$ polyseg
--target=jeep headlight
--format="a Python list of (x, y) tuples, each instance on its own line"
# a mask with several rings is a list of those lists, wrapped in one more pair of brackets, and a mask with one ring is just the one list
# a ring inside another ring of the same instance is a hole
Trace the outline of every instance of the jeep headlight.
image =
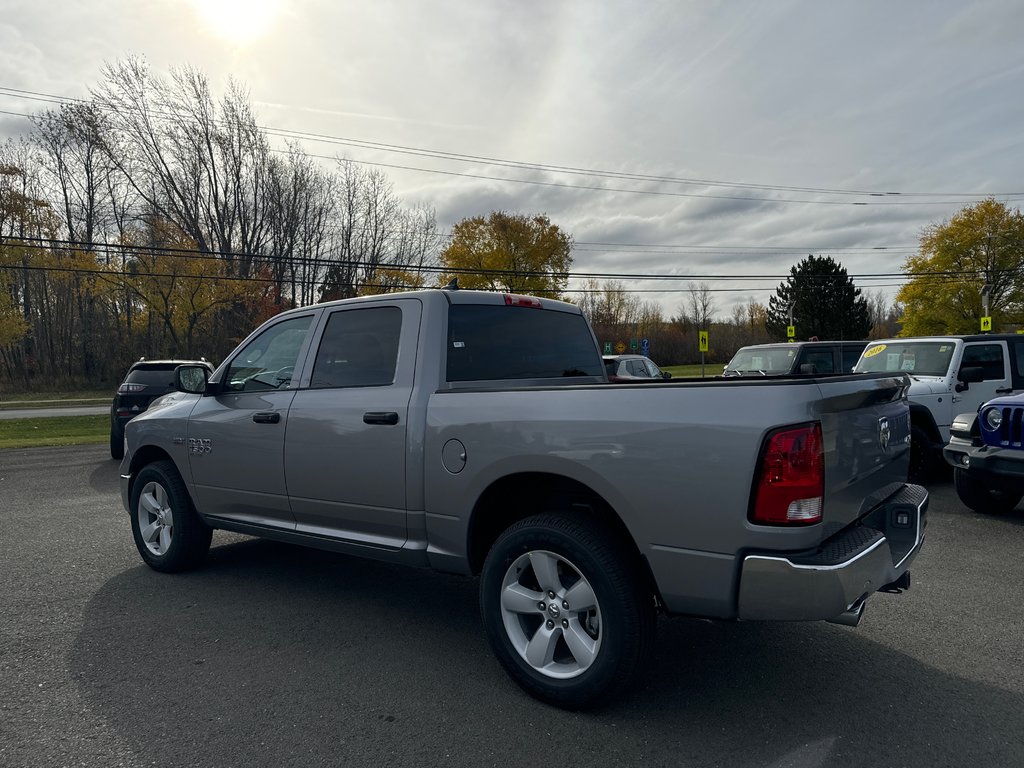
[(988, 428), (993, 431), (998, 430), (1001, 426), (1003, 418), (1001, 408), (989, 408), (985, 414), (985, 422)]

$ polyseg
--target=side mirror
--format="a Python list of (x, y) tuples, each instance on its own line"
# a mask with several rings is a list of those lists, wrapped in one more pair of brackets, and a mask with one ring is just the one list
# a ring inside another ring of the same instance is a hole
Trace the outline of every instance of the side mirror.
[(812, 363), (804, 363), (799, 366), (799, 374), (817, 374), (818, 372), (816, 365)]
[(961, 368), (958, 374), (958, 381), (955, 387), (955, 391), (960, 392), (968, 390), (971, 383), (981, 383), (984, 379), (984, 369), (977, 366), (970, 366)]
[(671, 379), (673, 375), (669, 372), (662, 372), (661, 377), (664, 379)]
[(194, 394), (203, 394), (206, 392), (209, 379), (209, 370), (205, 366), (197, 365), (187, 365), (179, 365), (175, 370), (175, 386), (177, 391)]

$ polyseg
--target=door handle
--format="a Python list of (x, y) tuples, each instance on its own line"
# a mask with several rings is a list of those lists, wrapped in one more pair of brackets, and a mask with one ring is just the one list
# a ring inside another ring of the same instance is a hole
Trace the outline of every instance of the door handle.
[(272, 424), (280, 422), (280, 412), (260, 412), (254, 414), (252, 418), (253, 422), (264, 424)]
[(395, 412), (366, 412), (363, 416), (364, 423), (369, 424), (394, 425), (398, 424), (399, 420), (399, 415)]
[(998, 394), (1009, 394), (1013, 392), (1013, 388), (998, 388), (994, 391)]

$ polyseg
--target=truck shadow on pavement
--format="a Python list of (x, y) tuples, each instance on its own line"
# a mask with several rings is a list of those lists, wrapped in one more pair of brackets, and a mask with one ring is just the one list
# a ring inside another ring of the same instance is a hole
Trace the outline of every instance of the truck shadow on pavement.
[(104, 457), (104, 460), (89, 474), (89, 484), (92, 489), (100, 493), (112, 493), (119, 499), (119, 462)]
[(650, 674), (634, 694), (593, 713), (562, 712), (528, 698), (506, 676), (492, 656), (481, 631), (475, 580), (217, 533), (207, 566), (186, 575), (161, 575), (141, 566), (121, 572), (103, 585), (86, 606), (82, 629), (71, 650), (71, 671), (86, 701), (108, 721), (145, 764), (242, 766), (325, 765), (488, 765), (514, 762), (530, 765), (670, 765), (847, 766), (893, 764), (912, 766), (1021, 764), (1024, 695), (945, 673), (856, 631), (824, 624), (731, 624), (682, 619), (662, 619)]

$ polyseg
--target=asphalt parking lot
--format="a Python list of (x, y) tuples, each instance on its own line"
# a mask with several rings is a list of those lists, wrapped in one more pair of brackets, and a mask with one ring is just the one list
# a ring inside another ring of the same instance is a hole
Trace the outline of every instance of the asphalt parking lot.
[(475, 581), (217, 533), (207, 566), (188, 575), (161, 575), (141, 565), (117, 491), (117, 465), (99, 447), (0, 450), (0, 766), (505, 766), (512, 762), (536, 766), (1010, 766), (1024, 763), (1024, 510), (995, 519), (962, 508), (949, 482), (934, 483), (926, 547), (913, 567), (914, 587), (904, 595), (877, 595), (857, 629), (821, 624), (726, 624), (678, 618), (661, 620), (652, 671), (633, 696), (595, 714), (567, 713), (533, 701), (508, 680), (490, 653), (480, 628)]

